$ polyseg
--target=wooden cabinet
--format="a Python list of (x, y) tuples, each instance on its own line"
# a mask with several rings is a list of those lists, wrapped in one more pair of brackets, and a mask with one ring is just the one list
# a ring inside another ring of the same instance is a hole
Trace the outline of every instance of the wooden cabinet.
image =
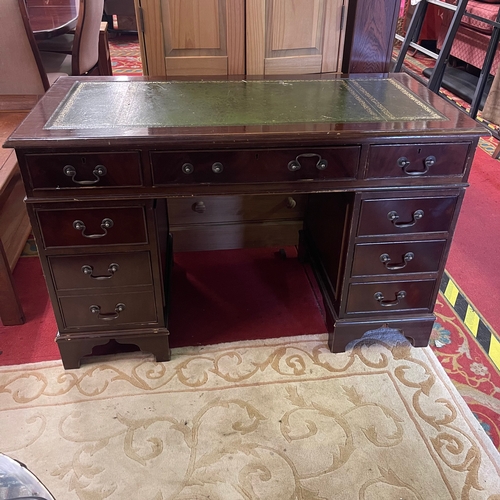
[(144, 72), (151, 76), (233, 75), (237, 74), (260, 75), (306, 74), (309, 73), (340, 72), (344, 39), (345, 14), (348, 0), (136, 0), (139, 17), (143, 22), (140, 38)]
[(247, 0), (246, 5), (246, 73), (250, 75), (280, 75), (340, 72), (341, 52), (343, 45), (343, 14), (348, 0)]
[(245, 70), (245, 0), (136, 0), (136, 6), (143, 25), (139, 35), (144, 74), (154, 76), (213, 75), (244, 74)]

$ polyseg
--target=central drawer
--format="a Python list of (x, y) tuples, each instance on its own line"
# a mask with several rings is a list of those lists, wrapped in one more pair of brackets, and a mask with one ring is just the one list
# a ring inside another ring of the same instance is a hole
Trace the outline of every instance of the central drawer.
[(290, 182), (304, 180), (351, 180), (356, 178), (361, 150), (360, 146), (341, 146), (343, 147), (272, 150), (233, 150), (207, 151), (151, 152), (154, 185), (221, 183), (251, 183), (274, 182)]
[(274, 195), (253, 196), (215, 196), (180, 198), (173, 198), (168, 200), (168, 209), (170, 226), (185, 224), (199, 224), (229, 222), (239, 222), (273, 220), (279, 220), (302, 219), (307, 201), (307, 195), (296, 195), (290, 196)]
[(40, 225), (44, 246), (46, 248), (77, 246), (135, 244), (148, 244), (144, 206), (129, 207), (84, 208), (78, 209), (57, 209), (53, 210), (39, 209), (36, 212)]

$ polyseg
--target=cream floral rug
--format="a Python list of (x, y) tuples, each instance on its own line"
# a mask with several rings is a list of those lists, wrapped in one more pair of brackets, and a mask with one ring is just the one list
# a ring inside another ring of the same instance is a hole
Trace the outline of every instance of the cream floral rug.
[(392, 347), (379, 343), (358, 346), (346, 353), (332, 355), (326, 347), (326, 335), (309, 336), (174, 350), (171, 362), (155, 363), (151, 358), (138, 353), (92, 360), (77, 370), (64, 371), (59, 361), (0, 368), (0, 451), (28, 465), (58, 500), (169, 500), (228, 499), (309, 500), (330, 499), (391, 500), (500, 499), (500, 457), (453, 386), (430, 349), (416, 349), (406, 345)]

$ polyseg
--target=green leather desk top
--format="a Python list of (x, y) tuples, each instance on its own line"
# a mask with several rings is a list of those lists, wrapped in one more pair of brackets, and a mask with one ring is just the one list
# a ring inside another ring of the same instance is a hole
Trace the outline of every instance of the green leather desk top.
[(44, 130), (67, 130), (129, 128), (208, 127), (295, 124), (300, 123), (343, 123), (448, 120), (445, 116), (397, 81), (389, 78), (371, 78), (358, 80), (344, 79), (332, 80), (200, 81), (155, 82), (151, 81), (77, 81), (44, 126)]

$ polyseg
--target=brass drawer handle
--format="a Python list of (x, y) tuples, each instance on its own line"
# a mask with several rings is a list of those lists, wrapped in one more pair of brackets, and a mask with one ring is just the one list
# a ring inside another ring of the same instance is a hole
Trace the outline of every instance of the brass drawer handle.
[(222, 173), (224, 169), (223, 164), (220, 162), (214, 162), (212, 166), (212, 171), (217, 174)]
[(391, 211), (387, 214), (387, 218), (392, 222), (395, 227), (400, 228), (405, 228), (414, 226), (418, 220), (422, 219), (424, 215), (424, 211), (419, 209), (413, 212), (412, 217), (412, 222), (397, 222), (400, 216), (396, 211)]
[(93, 275), (93, 267), (89, 265), (86, 265), (82, 266), (81, 270), (83, 274), (88, 275), (91, 279), (98, 280), (104, 280), (112, 278), (114, 274), (118, 271), (119, 267), (119, 265), (115, 263), (111, 263), (108, 267), (108, 272), (111, 274), (107, 275)]
[(86, 227), (83, 221), (79, 220), (75, 220), (73, 223), (73, 226), (76, 230), (81, 231), (83, 236), (87, 238), (94, 239), (101, 238), (106, 236), (109, 228), (113, 227), (114, 223), (111, 218), (106, 218), (102, 220), (100, 227), (103, 229), (104, 233), (98, 234), (85, 234)]
[(375, 300), (379, 302), (381, 306), (386, 307), (392, 307), (398, 305), (400, 301), (406, 297), (406, 292), (404, 291), (398, 291), (396, 294), (396, 299), (392, 301), (386, 300), (384, 300), (384, 296), (382, 292), (376, 292), (374, 295)]
[(75, 179), (77, 172), (74, 166), (70, 165), (66, 165), (63, 169), (64, 176), (65, 175), (72, 178), (71, 179), (75, 184), (82, 185), (93, 185), (98, 183), (102, 179), (100, 178), (107, 174), (107, 168), (103, 165), (97, 165), (92, 172), (95, 178), (94, 180), (83, 180), (79, 181)]
[(424, 169), (419, 171), (420, 170), (408, 170), (411, 163), (406, 157), (400, 157), (397, 161), (398, 166), (402, 168), (405, 174), (412, 176), (419, 176), (427, 174), (429, 170), (437, 161), (435, 156), (427, 156), (424, 161)]
[(192, 210), (197, 213), (204, 213), (206, 210), (206, 206), (203, 201), (198, 201), (192, 205)]
[(117, 303), (115, 307), (114, 312), (110, 313), (101, 313), (101, 307), (98, 305), (91, 305), (89, 309), (92, 314), (97, 314), (98, 318), (104, 321), (111, 321), (119, 318), (120, 313), (125, 310), (125, 304), (121, 303)]
[(403, 262), (399, 263), (390, 264), (391, 259), (389, 254), (385, 253), (380, 255), (380, 260), (385, 266), (389, 270), (400, 270), (406, 267), (406, 266), (414, 257), (414, 252), (408, 252), (403, 255)]
[(304, 153), (299, 155), (293, 160), (288, 163), (288, 169), (293, 172), (300, 170), (302, 166), (299, 160), (300, 158), (304, 158), (317, 157), (318, 159), (316, 163), (316, 168), (321, 171), (326, 169), (328, 165), (328, 161), (322, 158), (319, 154), (313, 153)]
[(194, 171), (194, 166), (190, 163), (184, 163), (181, 168), (181, 169), (183, 173), (188, 175), (193, 173)]

